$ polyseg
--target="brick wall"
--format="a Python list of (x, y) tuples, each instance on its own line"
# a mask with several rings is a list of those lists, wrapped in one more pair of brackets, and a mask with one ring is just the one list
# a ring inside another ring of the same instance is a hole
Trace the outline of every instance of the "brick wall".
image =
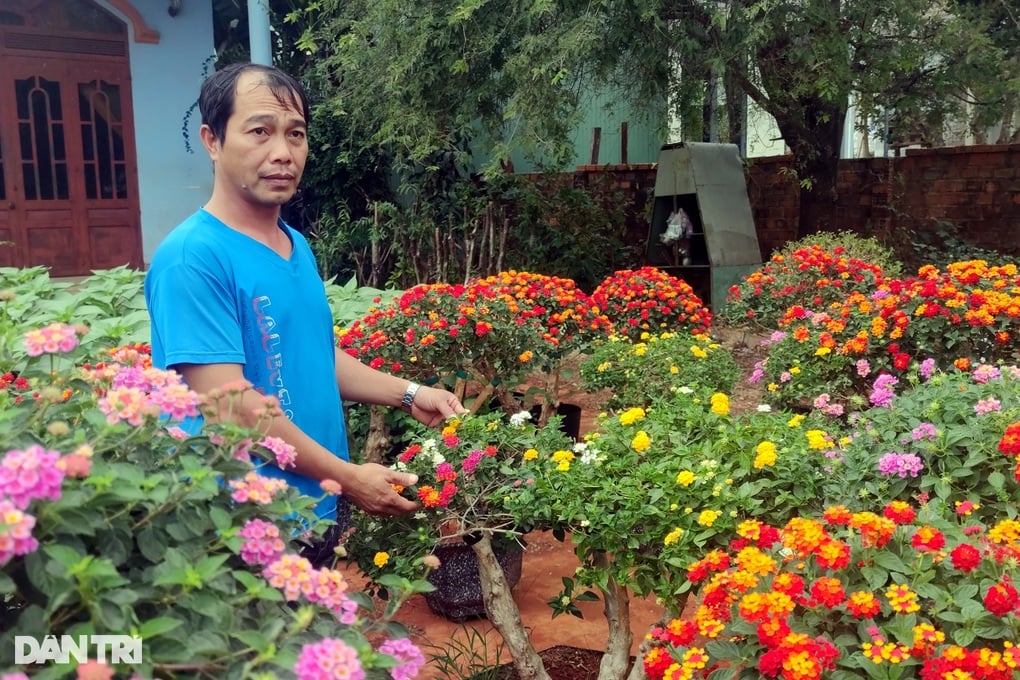
[[(937, 230), (940, 221), (954, 224), (962, 236), (973, 243), (1020, 257), (1020, 144), (907, 150), (903, 157), (844, 160), (840, 162), (838, 220), (841, 227), (876, 237), (889, 244), (907, 237), (909, 231)], [(798, 191), (794, 178), (786, 171), (792, 160), (787, 156), (750, 159), (746, 185), (763, 258), (796, 236), (799, 211)], [(629, 209), (629, 228), (634, 241), (647, 238), (648, 220), (647, 204), (654, 188), (655, 166), (650, 164), (579, 166), (574, 174), (574, 186), (585, 186), (612, 176), (612, 185), (631, 193), (633, 201)]]

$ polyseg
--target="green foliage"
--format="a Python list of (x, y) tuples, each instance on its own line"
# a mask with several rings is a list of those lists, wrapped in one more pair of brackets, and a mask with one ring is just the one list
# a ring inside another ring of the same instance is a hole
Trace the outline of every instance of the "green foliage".
[(384, 300), (395, 299), (400, 295), (401, 291), (397, 290), (383, 290), (366, 286), (358, 286), (355, 278), (351, 278), (344, 284), (337, 284), (334, 278), (330, 278), (325, 281), (325, 293), (332, 312), (334, 322), (338, 327), (343, 327), (366, 315), (371, 308), (384, 303)]
[(505, 261), (507, 268), (541, 272), (574, 280), (583, 291), (593, 291), (599, 283), (614, 271), (630, 267), (641, 260), (643, 244), (626, 242), (626, 216), (629, 209), (627, 194), (609, 185), (608, 177), (598, 178), (588, 187), (575, 187), (563, 182), (562, 176), (546, 175), (531, 177), (504, 175), (499, 180), (507, 186), (501, 198), (509, 208), (513, 227), (509, 234)]
[(527, 451), (542, 452), (547, 456), (570, 447), (572, 443), (559, 429), (555, 418), (547, 427), (537, 427), (526, 411), (509, 418), (502, 411), (489, 414), (459, 417), (447, 421), (441, 434), (420, 425), (416, 427), (413, 443), (397, 458), (393, 468), (419, 475), (416, 485), (403, 491), (421, 504), (420, 510), (410, 515), (381, 519), (355, 511), (355, 529), (344, 542), (348, 558), (357, 563), (365, 574), (384, 587), (383, 577), (394, 574), (406, 579), (420, 579), (430, 571), (427, 558), (444, 542), (459, 542), (481, 531), (489, 532), (503, 545), (517, 543), (521, 534), (537, 526), (526, 514), (517, 515), (508, 506), (510, 497), (520, 493), (528, 478), (526, 472)]
[[(570, 531), (582, 568), (573, 576), (578, 587), (593, 587), (606, 594), (611, 580), (640, 594), (654, 593), (672, 607), (687, 588), (685, 568), (703, 548), (724, 545), (724, 536), (746, 517), (785, 518), (796, 508), (819, 504), (828, 480), (823, 453), (812, 447), (803, 418), (779, 413), (730, 416), (727, 396), (702, 389), (679, 388), (655, 397), (647, 408), (632, 408), (600, 420), (597, 429), (571, 451), (536, 457), (525, 472), (536, 481), (509, 498), (518, 513), (534, 520), (557, 521)], [(775, 455), (768, 459), (758, 456), (757, 447), (767, 441)]]
[(914, 231), (902, 257), (907, 262), (911, 263), (915, 270), (921, 266), (928, 264), (944, 270), (950, 263), (976, 260), (983, 260), (991, 264), (1005, 264), (1003, 254), (975, 245), (965, 238), (959, 227), (948, 221), (939, 221), (934, 225), (934, 229)]
[[(949, 504), (950, 499), (971, 502), (979, 506), (973, 513), (974, 518), (987, 522), (997, 518), (1016, 518), (1015, 488), (1007, 481), (1013, 477), (1015, 460), (996, 448), (1008, 424), (1020, 420), (1020, 373), (1015, 369), (985, 365), (969, 373), (952, 368), (946, 372), (936, 371), (926, 380), (911, 370), (906, 379), (893, 388), (896, 394), (887, 405), (870, 408), (853, 417), (849, 443), (842, 451), (841, 473), (853, 495), (839, 502), (880, 505), (895, 500), (930, 498)], [(879, 462), (889, 454), (906, 454), (919, 457), (924, 467), (915, 474), (879, 474)]]
[(491, 642), (490, 636), (494, 629), (482, 631), (473, 626), (464, 625), (457, 628), (442, 646), (437, 645), (427, 648), (433, 666), (444, 678), (462, 678), (474, 680), (499, 680), (501, 672), (500, 666), (489, 659), (501, 659), (504, 646), (501, 641)]
[[(56, 322), (78, 325), (81, 351), (92, 356), (99, 356), (102, 350), (119, 345), (147, 342), (149, 337), (149, 320), (142, 293), (144, 273), (124, 267), (97, 271), (77, 284), (53, 281), (44, 267), (26, 269), (0, 268), (0, 374), (13, 370), (25, 360), (27, 355), (22, 339), (25, 331)], [(55, 368), (66, 367), (67, 361), (54, 355), (50, 360)]]
[[(285, 595), (286, 578), (270, 580), (263, 568), (283, 552), (293, 559), (302, 542), (316, 540), (324, 529), (311, 510), (316, 500), (287, 487), (258, 501), (237, 495), (264, 461), (273, 459), (258, 429), (209, 424), (191, 436), (177, 426), (182, 419), (199, 414), (199, 397), (186, 389), (176, 374), (151, 368), (147, 344), (148, 320), (141, 294), (143, 273), (123, 268), (99, 271), (78, 284), (52, 282), (43, 268), (0, 270), (0, 442), (0, 506), (0, 669), (13, 664), (14, 635), (140, 635), (144, 662), (131, 670), (148, 677), (281, 677), (292, 673), (305, 645), (329, 636), (352, 646), (368, 674), (393, 666), (395, 660), (374, 650), (368, 641), (407, 633), (391, 621), (392, 607), (381, 617), (362, 612), (356, 624), (339, 623), (340, 603), (355, 611), (357, 598), (340, 574), (325, 569), (315, 574), (330, 581), (331, 604), (307, 590)], [(260, 564), (244, 553), (251, 539), (244, 534), (256, 519), (279, 537), (278, 546), (267, 536), (273, 557)], [(75, 671), (74, 661), (40, 669), (39, 677), (63, 677)], [(333, 306), (340, 306), (351, 290), (332, 290)], [(405, 598), (416, 586), (408, 582), (395, 589)]]
[(647, 407), (659, 395), (668, 394), (675, 388), (686, 386), (700, 387), (712, 391), (730, 393), (740, 374), (740, 370), (730, 353), (705, 335), (693, 335), (683, 332), (649, 335), (639, 342), (613, 336), (603, 342), (595, 344), (580, 367), (582, 386), (587, 391), (609, 390), (610, 395), (606, 406), (615, 410), (636, 406)]

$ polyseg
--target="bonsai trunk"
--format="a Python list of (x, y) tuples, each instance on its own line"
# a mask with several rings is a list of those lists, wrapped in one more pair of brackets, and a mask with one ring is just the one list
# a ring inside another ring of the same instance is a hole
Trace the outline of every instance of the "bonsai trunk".
[[(610, 575), (604, 594), (605, 614), (608, 624), (607, 646), (600, 665), (599, 680), (617, 680), (624, 677), (630, 663), (630, 650), (633, 637), (630, 624), (629, 611), (629, 594), (626, 588), (622, 586)], [(600, 553), (594, 563), (600, 568), (609, 571), (609, 561), (605, 553)]]
[(363, 451), (363, 457), (366, 462), (382, 463), (385, 454), (388, 450), (391, 441), (386, 423), (386, 413), (381, 406), (371, 405), (369, 409), (369, 427)]
[(514, 666), (521, 680), (551, 680), (545, 669), (541, 659), (531, 644), (522, 622), (521, 616), (501, 567), (493, 551), (490, 531), (482, 531), (482, 538), (472, 546), (478, 562), (484, 605), (489, 620), (500, 634), (512, 658)]

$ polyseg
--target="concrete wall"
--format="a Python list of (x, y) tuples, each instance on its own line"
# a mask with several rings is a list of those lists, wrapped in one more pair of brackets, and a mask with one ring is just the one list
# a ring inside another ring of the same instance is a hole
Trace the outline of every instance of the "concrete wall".
[(176, 16), (171, 17), (167, 10), (170, 0), (132, 0), (132, 5), (142, 16), (149, 27), (159, 32), (159, 43), (149, 44), (135, 41), (131, 21), (106, 0), (94, 0), (124, 21), (132, 32), (129, 57), (131, 68), (144, 260), (148, 263), (157, 245), (179, 222), (205, 202), (212, 188), (212, 167), (198, 139), (199, 117), (196, 106), (186, 126), (193, 151), (189, 153), (184, 138), (185, 118), (192, 104), (196, 103), (201, 83), (212, 68), (210, 58), (214, 52), (211, 0), (183, 0)]

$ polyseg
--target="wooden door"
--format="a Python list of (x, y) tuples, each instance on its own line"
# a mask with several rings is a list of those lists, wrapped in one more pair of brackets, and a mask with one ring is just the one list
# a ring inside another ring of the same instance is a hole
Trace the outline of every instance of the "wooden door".
[[(46, 36), (39, 27), (6, 27), (1, 27), (0, 67), (0, 266), (48, 266), (52, 276), (87, 275), (91, 270), (122, 265), (142, 266), (142, 257), (137, 175), (130, 90), (130, 69), (126, 58), (111, 56), (109, 46), (102, 44), (103, 56), (71, 53), (101, 42)], [(32, 53), (35, 46), (44, 51)]]

